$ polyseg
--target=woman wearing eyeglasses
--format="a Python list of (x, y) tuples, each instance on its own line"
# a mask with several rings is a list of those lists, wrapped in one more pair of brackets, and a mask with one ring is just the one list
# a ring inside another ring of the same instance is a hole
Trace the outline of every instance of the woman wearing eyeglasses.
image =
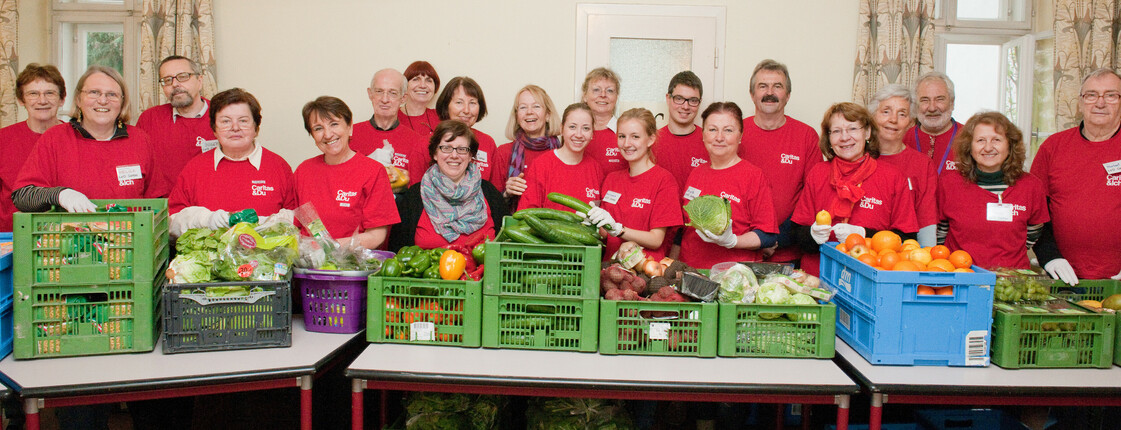
[[(856, 233), (868, 238), (879, 230), (891, 230), (905, 238), (914, 238), (918, 228), (913, 193), (907, 189), (906, 177), (895, 167), (887, 163), (878, 162), (879, 144), (872, 116), (864, 107), (851, 103), (836, 103), (827, 110), (822, 121), (819, 146), (828, 161), (817, 165), (807, 175), (804, 188), (792, 216), (795, 234), (804, 251), (800, 268), (814, 275), (819, 273), (820, 258), (819, 245), (832, 239), (843, 241), (849, 234)], [(815, 225), (816, 214), (823, 210), (830, 213), (834, 225)]]
[[(17, 209), (27, 212), (45, 211), (55, 204), (70, 212), (92, 212), (98, 208), (88, 199), (119, 199), (140, 198), (152, 195), (162, 187), (159, 175), (153, 174), (153, 151), (148, 135), (138, 128), (128, 125), (129, 98), (122, 76), (114, 69), (92, 65), (79, 79), (76, 89), (77, 94), (69, 125), (49, 128), (40, 138), (24, 164), (13, 187), (12, 199)], [(51, 107), (42, 106), (50, 114)], [(61, 92), (57, 103), (61, 104)]]
[(429, 153), (434, 164), (430, 166), (419, 183), (410, 187), (397, 203), (401, 221), (392, 227), (388, 247), (393, 251), (405, 246), (416, 245), (426, 249), (459, 245), (469, 249), (486, 240), (494, 238), (503, 217), (509, 214), (503, 195), (492, 185), (481, 177), (479, 166), (472, 161), (478, 150), (478, 141), (468, 124), (455, 120), (447, 120), (439, 123), (429, 139)]
[(423, 138), (428, 140), (440, 120), (435, 109), (427, 107), (436, 95), (440, 87), (440, 79), (433, 66), (428, 61), (415, 61), (406, 68), (403, 73), (407, 82), (407, 87), (402, 104), (398, 112), (398, 119), (400, 124), (412, 130)]
[(901, 171), (906, 178), (908, 189), (915, 194), (916, 215), (920, 228), (917, 237), (921, 247), (935, 246), (935, 226), (938, 222), (938, 211), (936, 199), (937, 177), (936, 166), (931, 158), (904, 144), (904, 136), (913, 124), (911, 109), (914, 100), (910, 89), (898, 84), (889, 84), (875, 93), (867, 106), (874, 118), (880, 152), (878, 162), (891, 164)]
[(588, 203), (597, 202), (601, 199), (600, 190), (605, 175), (600, 165), (585, 153), (593, 138), (593, 120), (592, 111), (586, 103), (574, 103), (565, 109), (561, 118), (561, 135), (562, 145), (558, 148), (542, 155), (527, 169), (525, 175), (526, 189), (518, 203), (518, 209), (543, 207), (573, 212), (571, 208), (553, 202), (547, 199), (548, 192), (556, 192), (573, 197)]
[(12, 215), (16, 210), (11, 198), (12, 191), (19, 172), (40, 136), (49, 128), (61, 123), (57, 117), (57, 111), (64, 103), (66, 93), (64, 81), (56, 66), (31, 63), (16, 78), (16, 94), (18, 103), (26, 109), (28, 115), (27, 120), (0, 129), (0, 142), (3, 146), (4, 156), (0, 158), (0, 231), (13, 231)]
[(594, 125), (593, 137), (588, 150), (588, 155), (600, 165), (605, 174), (618, 170), (628, 169), (628, 163), (619, 152), (617, 145), (615, 112), (620, 88), (620, 80), (617, 74), (608, 68), (600, 67), (589, 72), (582, 85), (582, 101), (589, 106), (593, 113)]
[(304, 105), (302, 112), (304, 125), (322, 154), (302, 162), (295, 171), (295, 182), (298, 205), (311, 202), (331, 236), (341, 243), (355, 242), (368, 249), (376, 249), (384, 243), (390, 226), (399, 221), (390, 184), (381, 164), (368, 157), (358, 155), (349, 145), (353, 115), (346, 103), (336, 97), (322, 96)]
[(291, 166), (281, 157), (256, 142), (261, 119), (260, 104), (253, 95), (239, 88), (234, 88), (217, 93), (211, 101), (210, 124), (218, 140), (219, 146), (213, 150), (194, 157), (183, 169), (169, 197), (169, 211), (172, 215), (170, 232), (174, 237), (191, 228), (204, 227), (217, 229), (229, 227), (229, 214), (246, 209), (254, 209), (260, 218), (276, 214), (284, 221), (292, 222), (292, 212), (297, 202)]

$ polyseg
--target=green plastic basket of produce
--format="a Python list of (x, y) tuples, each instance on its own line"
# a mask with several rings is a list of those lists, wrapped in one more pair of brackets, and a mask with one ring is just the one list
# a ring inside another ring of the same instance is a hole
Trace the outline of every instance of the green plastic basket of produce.
[(368, 280), (367, 337), (368, 342), (383, 342), (474, 347), (480, 346), (482, 297), (480, 281), (455, 281), (409, 278), (397, 278), (370, 276)]
[(1090, 311), (1060, 299), (1053, 299), (1045, 302), (1012, 304), (1006, 303), (995, 303), (994, 308), (991, 355), (992, 363), (1005, 368), (1111, 368), (1114, 354), (1116, 316)]
[[(1121, 293), (1121, 280), (1105, 279), (1101, 280), (1080, 280), (1078, 284), (1072, 287), (1060, 281), (1054, 281), (1051, 287), (1052, 294), (1072, 301), (1089, 300), (1103, 301), (1110, 296)], [(1114, 351), (1113, 358), (1114, 364), (1121, 365), (1121, 313), (1113, 313), (1115, 320)]]
[(125, 284), (58, 286), (17, 286), (14, 298), (14, 358), (27, 359), (152, 351), (159, 336), (160, 297), (159, 292), (165, 281), (161, 274), (155, 283), (150, 281)]
[[(26, 286), (53, 285), (76, 285), (151, 282), (166, 262), (169, 254), (167, 199), (124, 199), (120, 200), (91, 200), (102, 211), (91, 213), (43, 212), (39, 213), (15, 213), (14, 218), (14, 284)], [(124, 207), (128, 211), (112, 212), (103, 211), (108, 203)]]
[(836, 306), (831, 303), (815, 305), (776, 305), (720, 303), (718, 355), (728, 357), (832, 358), (835, 352)]
[(528, 297), (483, 295), (483, 308), (482, 346), (493, 348), (509, 348), (595, 352), (597, 347), (599, 299), (565, 299)]
[(485, 251), (485, 269), (483, 279), (484, 295), (496, 295), (582, 299), (594, 299), (600, 297), (599, 277), (601, 248), (596, 246), (581, 246), (546, 244), (528, 244), (509, 242), (488, 242)]
[(163, 350), (165, 354), (192, 352), (233, 350), (291, 346), (291, 293), (290, 280), (273, 281), (229, 282), (189, 284), (168, 284), (164, 291), (164, 335)]
[(605, 300), (600, 302), (600, 354), (611, 354), (716, 357), (718, 344), (718, 303), (695, 303)]

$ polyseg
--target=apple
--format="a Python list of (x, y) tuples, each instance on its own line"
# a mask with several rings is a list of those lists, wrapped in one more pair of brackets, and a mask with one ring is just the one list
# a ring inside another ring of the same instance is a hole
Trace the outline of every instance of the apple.
[(862, 255), (867, 254), (872, 252), (866, 245), (858, 244), (853, 246), (853, 248), (848, 251), (849, 255), (855, 258), (859, 258)]

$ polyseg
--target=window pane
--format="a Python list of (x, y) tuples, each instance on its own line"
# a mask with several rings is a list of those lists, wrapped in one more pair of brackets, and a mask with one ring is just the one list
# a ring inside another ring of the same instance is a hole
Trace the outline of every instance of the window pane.
[(692, 41), (686, 40), (644, 39), (612, 38), (610, 46), (610, 68), (620, 76), (621, 84), (619, 107), (623, 107), (631, 104), (650, 105), (664, 104), (666, 88), (671, 77), (681, 71), (691, 69)]
[(960, 122), (964, 122), (975, 113), (982, 110), (998, 110), (999, 81), (1000, 75), (1001, 45), (946, 44), (946, 73), (954, 83), (956, 96), (954, 118)]
[(87, 66), (93, 65), (104, 66), (112, 68), (123, 74), (123, 32), (98, 32), (89, 32), (86, 39), (86, 62)]
[(961, 1), (959, 0), (957, 4), (957, 19), (983, 19), (992, 20), (1000, 18), (1000, 12), (1001, 0), (975, 0)]
[[(75, 86), (79, 78), (90, 65), (98, 65), (112, 68), (123, 74), (124, 34), (124, 27), (122, 23), (61, 23), (59, 40), (60, 64), (60, 69), (71, 93), (75, 90)], [(66, 98), (66, 104), (61, 111), (68, 113), (75, 97), (71, 96)]]

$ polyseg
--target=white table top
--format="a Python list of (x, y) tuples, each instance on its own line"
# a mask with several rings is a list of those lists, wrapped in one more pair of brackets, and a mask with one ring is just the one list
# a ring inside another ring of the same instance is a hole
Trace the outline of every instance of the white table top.
[(264, 380), (311, 375), (342, 351), (348, 343), (359, 336), (363, 342), (365, 333), (347, 334), (313, 333), (305, 331), (302, 317), (297, 317), (293, 320), (292, 347), (185, 353), (164, 355), (159, 342), (150, 353), (105, 355), (27, 360), (14, 360), (11, 355), (0, 362), (0, 376), (24, 397), (51, 397), (99, 394), (109, 392), (132, 391)]
[(872, 365), (842, 340), (838, 339), (836, 346), (837, 357), (845, 362), (854, 372), (854, 378), (874, 392), (906, 394), (945, 395), (989, 395), (1012, 396), (1017, 395), (1086, 396), (1121, 395), (1121, 368), (1115, 366), (1107, 369), (1005, 369), (995, 365), (979, 367), (910, 366)]
[(348, 367), (347, 376), (353, 378), (431, 383), (521, 386), (525, 387), (586, 388), (591, 385), (601, 389), (653, 390), (806, 394), (853, 394), (860, 388), (830, 360), (811, 359), (733, 358), (710, 358), (626, 355), (509, 349), (465, 348), (396, 344), (372, 344)]

